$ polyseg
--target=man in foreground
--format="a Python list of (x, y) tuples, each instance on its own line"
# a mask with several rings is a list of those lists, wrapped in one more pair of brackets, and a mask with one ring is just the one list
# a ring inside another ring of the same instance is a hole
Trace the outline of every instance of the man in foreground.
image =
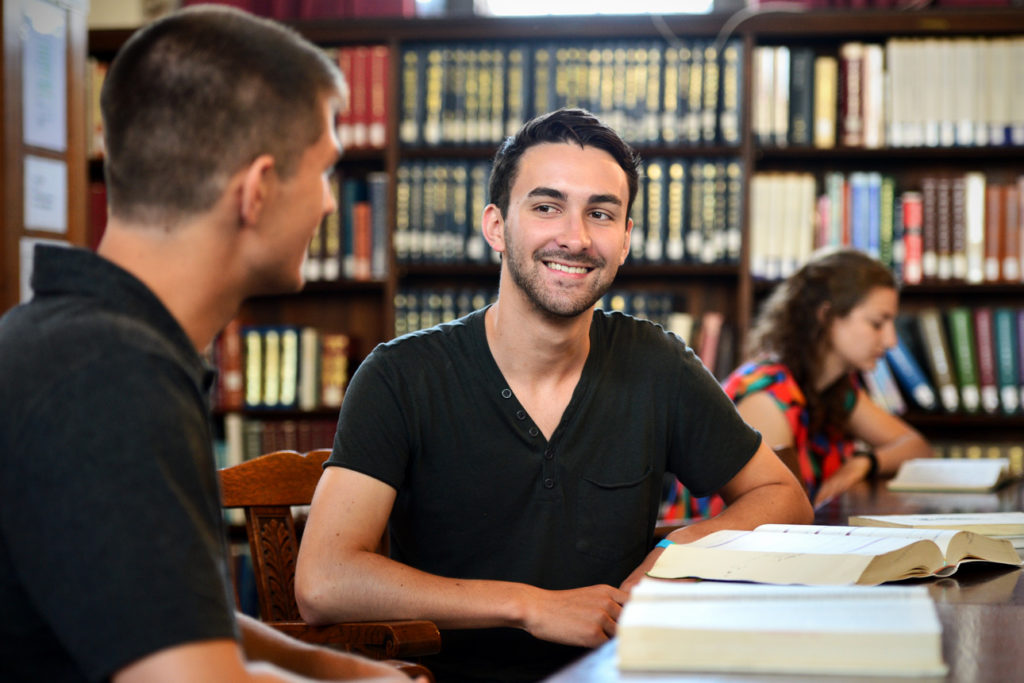
[(326, 177), (340, 154), (333, 123), (346, 91), (340, 72), (315, 47), (279, 25), (224, 8), (193, 8), (168, 16), (133, 35), (111, 66), (102, 93), (110, 219), (97, 255), (80, 249), (41, 248), (35, 253), (33, 301), (8, 313), (0, 323), (0, 677), (5, 681), (262, 681), (365, 678), (409, 680), (389, 666), (299, 643), (233, 611), (212, 446), (208, 396), (212, 375), (199, 356), (248, 296), (298, 290), (303, 284), (300, 268), (311, 236), (324, 215), (335, 208)]

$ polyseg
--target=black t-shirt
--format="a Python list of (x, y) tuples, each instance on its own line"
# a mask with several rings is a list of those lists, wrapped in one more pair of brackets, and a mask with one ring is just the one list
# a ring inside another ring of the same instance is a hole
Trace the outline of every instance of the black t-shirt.
[[(372, 476), (396, 488), (397, 495), (390, 521), (391, 554), (395, 559), (436, 575), (522, 582), (553, 590), (603, 583), (618, 585), (644, 559), (652, 544), (664, 472), (672, 472), (696, 495), (711, 494), (731, 479), (756, 451), (761, 437), (743, 422), (715, 379), (679, 338), (650, 323), (616, 313), (595, 312), (591, 328), (591, 349), (578, 384), (551, 440), (546, 440), (506, 383), (486, 343), (483, 309), (461, 319), (379, 345), (354, 374), (342, 410), (330, 465), (340, 465)], [(486, 680), (526, 680), (542, 677), (581, 652), (577, 649), (552, 646), (514, 630), (445, 633), (440, 659), (429, 663), (442, 677), (449, 670)]]
[(95, 255), (78, 249), (38, 249), (33, 280), (36, 298), (0, 320), (0, 549), (0, 680), (63, 681), (104, 680), (124, 666), (158, 650), (183, 643), (236, 636), (213, 456), (207, 396), (211, 376), (182, 329), (151, 292), (133, 276)]

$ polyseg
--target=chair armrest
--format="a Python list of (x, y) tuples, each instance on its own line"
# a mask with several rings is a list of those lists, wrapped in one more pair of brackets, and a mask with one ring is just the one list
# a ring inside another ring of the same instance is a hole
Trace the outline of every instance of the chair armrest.
[(412, 658), (434, 654), (440, 651), (441, 644), (439, 630), (433, 622), (421, 620), (403, 620), (379, 622), (350, 622), (318, 626), (313, 626), (300, 621), (268, 622), (272, 627), (305, 642), (341, 647), (377, 659), (395, 659)]
[(435, 679), (431, 671), (423, 665), (401, 660), (388, 659), (384, 662), (398, 669), (404, 673), (410, 678), (424, 677), (429, 683), (435, 683)]

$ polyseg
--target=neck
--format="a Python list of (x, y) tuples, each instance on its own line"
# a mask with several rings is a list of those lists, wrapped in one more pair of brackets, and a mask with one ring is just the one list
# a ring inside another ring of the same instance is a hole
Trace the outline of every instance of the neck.
[(229, 244), (218, 236), (216, 228), (199, 221), (172, 227), (134, 224), (110, 217), (97, 253), (131, 273), (151, 290), (183, 328), (197, 350), (203, 350), (211, 343), (214, 337), (236, 314), (244, 296), (231, 284), (234, 280), (226, 270), (229, 260)]
[(499, 295), (499, 300), (486, 312), (485, 321), (488, 344), (495, 359), (506, 378), (518, 377), (528, 381), (534, 378), (555, 379), (579, 373), (589, 353), (590, 345), (589, 331), (593, 313), (591, 309), (571, 319), (554, 319), (537, 312), (526, 302)]
[(822, 363), (821, 369), (817, 375), (814, 385), (815, 390), (820, 392), (826, 389), (850, 371), (846, 364), (833, 354), (827, 352)]

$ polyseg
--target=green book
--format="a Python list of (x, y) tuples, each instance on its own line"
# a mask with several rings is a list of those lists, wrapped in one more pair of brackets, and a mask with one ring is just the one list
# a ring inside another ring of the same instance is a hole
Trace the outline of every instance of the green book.
[(1002, 307), (994, 309), (993, 313), (995, 333), (995, 356), (1000, 404), (1003, 412), (1007, 414), (1013, 414), (1017, 412), (1019, 407), (1019, 398), (1018, 377), (1020, 360), (1017, 356), (1018, 339), (1016, 323), (1016, 310), (1009, 308)]
[(947, 311), (946, 316), (949, 328), (950, 344), (963, 407), (968, 412), (976, 412), (980, 406), (979, 374), (971, 309), (964, 307), (956, 307)]

